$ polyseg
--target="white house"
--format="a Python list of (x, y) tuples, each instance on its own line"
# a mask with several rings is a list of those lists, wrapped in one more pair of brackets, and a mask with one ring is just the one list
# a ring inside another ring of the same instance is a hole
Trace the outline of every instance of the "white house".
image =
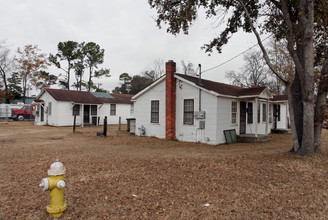
[[(252, 135), (255, 137), (266, 135), (270, 132), (274, 124), (273, 105), (279, 103), (281, 112), (284, 111), (283, 101), (279, 100), (273, 103), (273, 96), (267, 88), (244, 88), (216, 82), (176, 73), (176, 64), (172, 61), (166, 62), (166, 75), (156, 81), (133, 97), (134, 105), (134, 115), (136, 119), (136, 135), (153, 136), (170, 140), (175, 139), (183, 141), (209, 143), (214, 145), (226, 142), (224, 134), (225, 130), (235, 130), (237, 135)], [(284, 114), (280, 114), (279, 126), (284, 124), (283, 118)]]
[(76, 116), (76, 124), (81, 126), (93, 124), (98, 125), (102, 125), (105, 117), (106, 115), (108, 124), (117, 124), (121, 116), (121, 123), (126, 123), (126, 118), (131, 117), (131, 107), (133, 104), (131, 100), (132, 95), (121, 95), (102, 93), (94, 93), (83, 91), (63, 90), (46, 88), (36, 97), (35, 101), (37, 108), (35, 119), (35, 124), (38, 125), (65, 126), (72, 126), (74, 122), (74, 116)]
[(124, 94), (120, 94), (110, 93), (110, 95), (114, 98), (107, 100), (109, 104), (104, 107), (109, 109), (105, 111), (108, 112), (109, 110), (110, 114), (109, 113), (108, 117), (109, 124), (119, 124), (120, 120), (122, 125), (127, 123), (127, 118), (131, 118), (133, 115), (134, 105), (132, 101), (131, 100), (133, 95)]

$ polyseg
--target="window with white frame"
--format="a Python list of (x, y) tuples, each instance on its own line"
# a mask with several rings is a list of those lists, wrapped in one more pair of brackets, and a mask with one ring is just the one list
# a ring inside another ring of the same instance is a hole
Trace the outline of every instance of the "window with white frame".
[(151, 123), (159, 123), (159, 102), (158, 100), (155, 100), (151, 101)]
[(231, 102), (231, 124), (237, 124), (237, 103), (238, 102), (235, 101)]
[(49, 102), (48, 105), (48, 115), (51, 115), (52, 113), (52, 102)]
[(194, 100), (192, 99), (185, 99), (184, 102), (184, 107), (183, 124), (186, 125), (193, 125), (194, 123)]
[(134, 114), (134, 104), (131, 104), (130, 107), (130, 114)]
[(266, 108), (267, 106), (264, 102), (262, 105), (262, 122), (266, 122), (266, 118), (267, 110)]
[(97, 105), (91, 105), (91, 115), (97, 115)]
[(116, 104), (111, 104), (110, 107), (110, 115), (116, 115)]
[(77, 104), (73, 106), (73, 115), (80, 115), (80, 106), (81, 105)]

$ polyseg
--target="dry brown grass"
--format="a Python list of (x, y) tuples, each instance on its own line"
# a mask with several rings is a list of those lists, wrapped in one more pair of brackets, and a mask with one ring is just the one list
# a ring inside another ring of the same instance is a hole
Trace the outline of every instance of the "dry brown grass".
[(67, 170), (65, 196), (68, 207), (61, 219), (219, 219), (328, 219), (328, 155), (328, 130), (323, 131), (322, 145), (324, 154), (320, 156), (308, 157), (301, 157), (286, 153), (291, 147), (290, 135), (272, 135), (272, 141), (267, 143), (222, 145), (214, 146), (195, 143), (184, 143), (130, 135), (125, 131), (117, 132), (117, 126), (110, 126), (109, 137), (96, 137), (96, 131), (102, 131), (102, 127), (91, 127), (77, 128), (77, 133), (72, 134), (72, 127), (61, 127), (33, 126), (31, 122), (0, 122), (0, 219), (50, 219), (45, 209), (49, 201), (48, 192), (43, 192), (38, 185), (42, 178), (46, 177), (49, 166), (56, 158), (63, 162)]

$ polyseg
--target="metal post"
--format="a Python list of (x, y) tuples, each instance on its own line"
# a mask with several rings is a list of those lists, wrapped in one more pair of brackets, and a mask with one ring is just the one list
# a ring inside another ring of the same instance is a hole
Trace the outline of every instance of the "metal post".
[(76, 123), (76, 115), (74, 115), (74, 119), (73, 128), (73, 133), (75, 133)]
[(265, 135), (268, 135), (268, 128), (269, 114), (268, 115), (269, 109), (269, 102), (267, 98), (266, 104), (267, 108), (266, 106), (266, 118), (265, 131)]
[(106, 136), (107, 136), (107, 116), (105, 116), (104, 120), (104, 124), (103, 135)]
[[(199, 86), (201, 86), (201, 64), (199, 64)], [(199, 111), (201, 111), (201, 89), (199, 89)]]
[(81, 127), (84, 127), (84, 104), (80, 105), (82, 109), (80, 110), (81, 114), (81, 121), (82, 119)]
[(121, 115), (119, 118), (119, 132), (121, 129)]

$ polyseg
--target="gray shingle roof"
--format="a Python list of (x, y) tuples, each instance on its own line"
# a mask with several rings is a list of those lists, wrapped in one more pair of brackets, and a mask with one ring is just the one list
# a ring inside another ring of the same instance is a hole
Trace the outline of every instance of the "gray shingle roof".
[[(119, 94), (97, 93), (93, 93), (85, 91), (64, 90), (60, 89), (55, 89), (45, 88), (45, 92), (46, 90), (55, 100), (60, 101), (68, 101), (76, 103), (85, 104), (95, 104), (110, 103), (131, 104), (132, 104), (131, 97), (132, 99), (132, 95), (123, 94)], [(37, 99), (36, 102), (38, 101)]]
[(222, 83), (212, 81), (203, 79), (201, 81), (201, 85), (199, 85), (199, 78), (198, 78), (183, 74), (176, 74), (178, 73), (174, 74), (194, 83), (197, 85), (202, 87), (210, 91), (213, 91), (219, 94), (239, 97), (242, 96), (247, 96), (258, 95), (262, 93), (266, 88), (265, 87), (247, 88), (240, 87)]

